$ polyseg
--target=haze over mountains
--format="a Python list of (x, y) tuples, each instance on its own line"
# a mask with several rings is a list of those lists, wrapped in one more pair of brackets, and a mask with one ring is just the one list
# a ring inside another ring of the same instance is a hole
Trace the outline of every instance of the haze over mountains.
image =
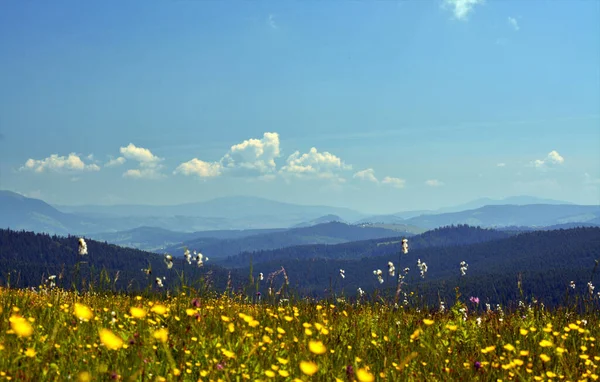
[[(409, 236), (439, 227), (462, 224), (474, 226), (524, 230), (555, 226), (574, 227), (580, 225), (592, 226), (600, 225), (600, 206), (585, 206), (526, 196), (514, 197), (503, 200), (481, 199), (459, 206), (436, 211), (410, 211), (385, 215), (370, 216), (350, 209), (322, 206), (307, 206), (271, 201), (263, 198), (245, 197), (220, 198), (204, 202), (169, 206), (124, 205), (120, 206), (64, 206), (54, 207), (40, 200), (30, 198), (8, 191), (0, 191), (0, 228), (7, 228), (66, 235), (80, 235), (120, 245), (158, 252), (166, 251), (181, 252), (184, 245), (208, 251), (211, 256), (231, 256), (245, 251), (266, 250), (305, 244), (338, 244), (353, 241), (386, 237)], [(449, 212), (461, 208), (471, 209)]]

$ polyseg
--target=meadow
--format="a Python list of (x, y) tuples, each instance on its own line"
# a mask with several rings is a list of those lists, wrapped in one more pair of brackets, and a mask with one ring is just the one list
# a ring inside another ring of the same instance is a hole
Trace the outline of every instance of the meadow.
[(543, 380), (592, 381), (598, 379), (600, 358), (596, 342), (600, 335), (600, 316), (594, 307), (577, 313), (566, 308), (549, 311), (540, 304), (523, 304), (511, 313), (499, 307), (478, 307), (477, 301), (459, 295), (455, 303), (442, 310), (387, 303), (380, 299), (359, 296), (350, 302), (342, 298), (329, 301), (289, 300), (248, 302), (239, 295), (223, 294), (199, 295), (193, 290), (132, 295), (108, 292), (78, 292), (46, 287), (36, 290), (0, 288), (0, 379), (20, 381), (92, 381), (115, 380), (140, 381), (265, 381), (269, 380), (318, 381), (440, 381), (457, 380), (504, 381)]

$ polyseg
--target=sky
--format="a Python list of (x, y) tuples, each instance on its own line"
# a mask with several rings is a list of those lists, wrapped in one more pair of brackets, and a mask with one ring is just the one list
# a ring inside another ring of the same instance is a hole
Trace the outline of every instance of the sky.
[(584, 204), (600, 204), (600, 1), (430, 0), (414, 1), (151, 1), (9, 1), (0, 4), (0, 188), (57, 204), (177, 204), (235, 195), (258, 196), (292, 203), (349, 207), (363, 212), (384, 213), (451, 206), (482, 197), (501, 198), (517, 195), (529, 195)]

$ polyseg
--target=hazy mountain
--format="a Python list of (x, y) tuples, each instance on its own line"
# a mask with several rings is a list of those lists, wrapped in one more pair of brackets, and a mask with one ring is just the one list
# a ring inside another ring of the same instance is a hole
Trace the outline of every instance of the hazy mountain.
[(96, 240), (127, 247), (156, 252), (163, 252), (169, 247), (180, 244), (186, 241), (193, 242), (197, 245), (202, 247), (209, 244), (213, 244), (221, 240), (228, 239), (236, 239), (254, 235), (284, 231), (287, 229), (230, 230), (215, 230), (192, 232), (176, 232), (157, 227), (139, 227), (130, 230), (89, 234), (88, 236)]
[(198, 250), (213, 259), (236, 255), (242, 252), (274, 249), (306, 244), (335, 244), (358, 240), (397, 236), (403, 234), (396, 231), (375, 227), (361, 227), (338, 222), (331, 222), (308, 227), (294, 228), (279, 232), (266, 233), (235, 239), (222, 240), (214, 243), (207, 243), (202, 239), (192, 240), (167, 248), (168, 252), (182, 257), (184, 245), (192, 250)]
[(99, 227), (93, 219), (83, 219), (73, 214), (64, 213), (58, 210), (41, 200), (29, 198), (13, 192), (4, 190), (0, 190), (0, 228), (10, 228), (16, 230), (31, 230), (39, 232), (45, 232), (65, 234), (97, 229)]
[(540, 198), (532, 196), (520, 195), (522, 196), (513, 196), (499, 199), (485, 198), (481, 198), (462, 204), (454, 206), (442, 208), (435, 211), (435, 213), (445, 213), (476, 209), (482, 207), (490, 205), (524, 205), (537, 204), (556, 205), (558, 204), (573, 205), (573, 203), (550, 199)]
[(339, 222), (346, 223), (342, 218), (336, 215), (330, 214), (331, 215), (326, 215), (310, 221), (297, 224), (291, 227), (292, 228), (308, 227), (320, 224), (332, 222)]
[(567, 223), (592, 221), (600, 216), (600, 206), (566, 205), (555, 205), (534, 204), (521, 206), (515, 205), (490, 205), (471, 210), (431, 215), (424, 215), (406, 220), (406, 223), (420, 227), (433, 228), (455, 224), (466, 224), (475, 226), (490, 227), (520, 226), (541, 227)]
[(259, 221), (270, 220), (271, 227), (282, 227), (300, 223), (331, 214), (339, 216), (345, 220), (354, 221), (365, 215), (352, 209), (323, 206), (308, 206), (279, 202), (257, 197), (236, 196), (218, 198), (202, 202), (173, 205), (154, 206), (150, 205), (116, 205), (106, 206), (94, 205), (72, 206), (56, 206), (60, 211), (84, 214), (109, 214), (115, 216), (159, 217), (182, 216), (215, 217), (229, 219), (252, 219)]

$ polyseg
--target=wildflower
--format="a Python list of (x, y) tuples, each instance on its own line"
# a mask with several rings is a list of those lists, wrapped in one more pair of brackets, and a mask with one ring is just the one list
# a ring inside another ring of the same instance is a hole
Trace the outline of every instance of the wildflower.
[(141, 269), (141, 270), (144, 274), (149, 275), (152, 273), (151, 268), (144, 268), (146, 269)]
[(418, 258), (417, 266), (420, 270), (420, 274), (421, 278), (425, 278), (425, 274), (427, 271), (427, 266), (425, 262), (421, 262), (420, 258), (419, 260)]
[(9, 319), (12, 330), (20, 337), (29, 337), (33, 333), (33, 329), (29, 322), (23, 317), (19, 316), (11, 316)]
[(572, 289), (575, 289), (576, 288), (575, 283), (574, 281), (570, 281), (570, 285), (568, 286)]
[(364, 289), (363, 291), (360, 287), (357, 289), (359, 296), (361, 296), (361, 297), (365, 294)]
[(184, 256), (186, 260), (189, 263), (187, 264), (191, 264), (191, 254), (190, 252), (186, 247), (184, 251)]
[(162, 278), (161, 280), (158, 276), (155, 280), (155, 282), (157, 286), (162, 288), (163, 286)]
[(35, 349), (31, 348), (28, 348), (25, 352), (25, 354), (26, 356), (31, 358), (35, 357), (36, 353)]
[(321, 341), (310, 341), (309, 344), (309, 350), (313, 353), (318, 355), (323, 354), (325, 353), (327, 349)]
[(477, 361), (476, 362), (475, 360), (474, 365), (475, 370), (479, 370), (482, 367), (481, 362)]
[(395, 275), (395, 268), (392, 262), (390, 260), (388, 263), (388, 272), (391, 277), (394, 277)]
[(356, 370), (356, 376), (359, 382), (373, 382), (375, 379), (374, 375), (370, 373), (367, 369), (363, 368)]
[(423, 319), (423, 323), (428, 326), (432, 325), (434, 322), (434, 320), (428, 319)]
[(380, 284), (382, 284), (384, 281), (382, 275), (382, 271), (379, 269), (375, 270), (374, 269), (373, 273), (377, 278)]
[(319, 369), (318, 365), (313, 362), (305, 361), (301, 361), (299, 366), (300, 366), (301, 371), (305, 374), (311, 376), (316, 373)]
[(264, 276), (262, 272), (260, 273), (259, 274), (259, 280), (262, 281), (264, 280)]
[(590, 296), (593, 296), (595, 287), (593, 285), (591, 281), (587, 283), (588, 289)]
[(465, 261), (461, 261), (460, 264), (460, 268), (461, 276), (465, 276), (467, 271), (468, 265)]
[(441, 301), (440, 304), (440, 310), (439, 308), (440, 313), (444, 313), (446, 309), (444, 301)]
[(408, 239), (404, 238), (402, 240), (402, 250), (404, 254), (407, 254), (408, 252)]
[(481, 326), (482, 320), (482, 318), (481, 317), (477, 317), (476, 320), (478, 326)]
[(342, 278), (343, 280), (345, 277), (345, 271), (342, 269), (339, 270), (340, 274), (340, 275)]
[(51, 283), (49, 284), (50, 288), (52, 288), (56, 286), (56, 285), (54, 280), (56, 279), (56, 275), (52, 275), (48, 277), (48, 281)]
[[(198, 267), (202, 267), (203, 266), (204, 258), (203, 254), (199, 252), (196, 255), (196, 260), (195, 258)], [(208, 258), (205, 259), (208, 260)]]
[(84, 239), (83, 238), (79, 238), (78, 243), (78, 251), (79, 255), (83, 256), (88, 254), (87, 245)]
[(167, 342), (168, 338), (168, 329), (164, 328), (161, 328), (153, 333), (153, 337), (163, 343)]
[(146, 311), (142, 308), (135, 307), (131, 307), (130, 310), (131, 316), (138, 319), (143, 318), (146, 316)]
[(166, 266), (167, 264), (168, 269), (171, 269), (173, 266), (173, 258), (170, 254), (166, 253), (165, 252), (164, 259)]
[(410, 268), (409, 267), (405, 267), (404, 270), (403, 269), (405, 275), (409, 273), (408, 272), (410, 271)]
[(478, 297), (471, 296), (469, 300), (471, 302), (475, 304), (479, 304), (480, 301)]
[(74, 308), (74, 313), (77, 318), (84, 321), (89, 321), (92, 317), (93, 319), (93, 313), (91, 309), (83, 304), (75, 303)]
[(121, 348), (123, 344), (123, 340), (108, 329), (101, 329), (99, 333), (100, 339), (103, 344), (108, 348), (112, 350), (117, 350)]

